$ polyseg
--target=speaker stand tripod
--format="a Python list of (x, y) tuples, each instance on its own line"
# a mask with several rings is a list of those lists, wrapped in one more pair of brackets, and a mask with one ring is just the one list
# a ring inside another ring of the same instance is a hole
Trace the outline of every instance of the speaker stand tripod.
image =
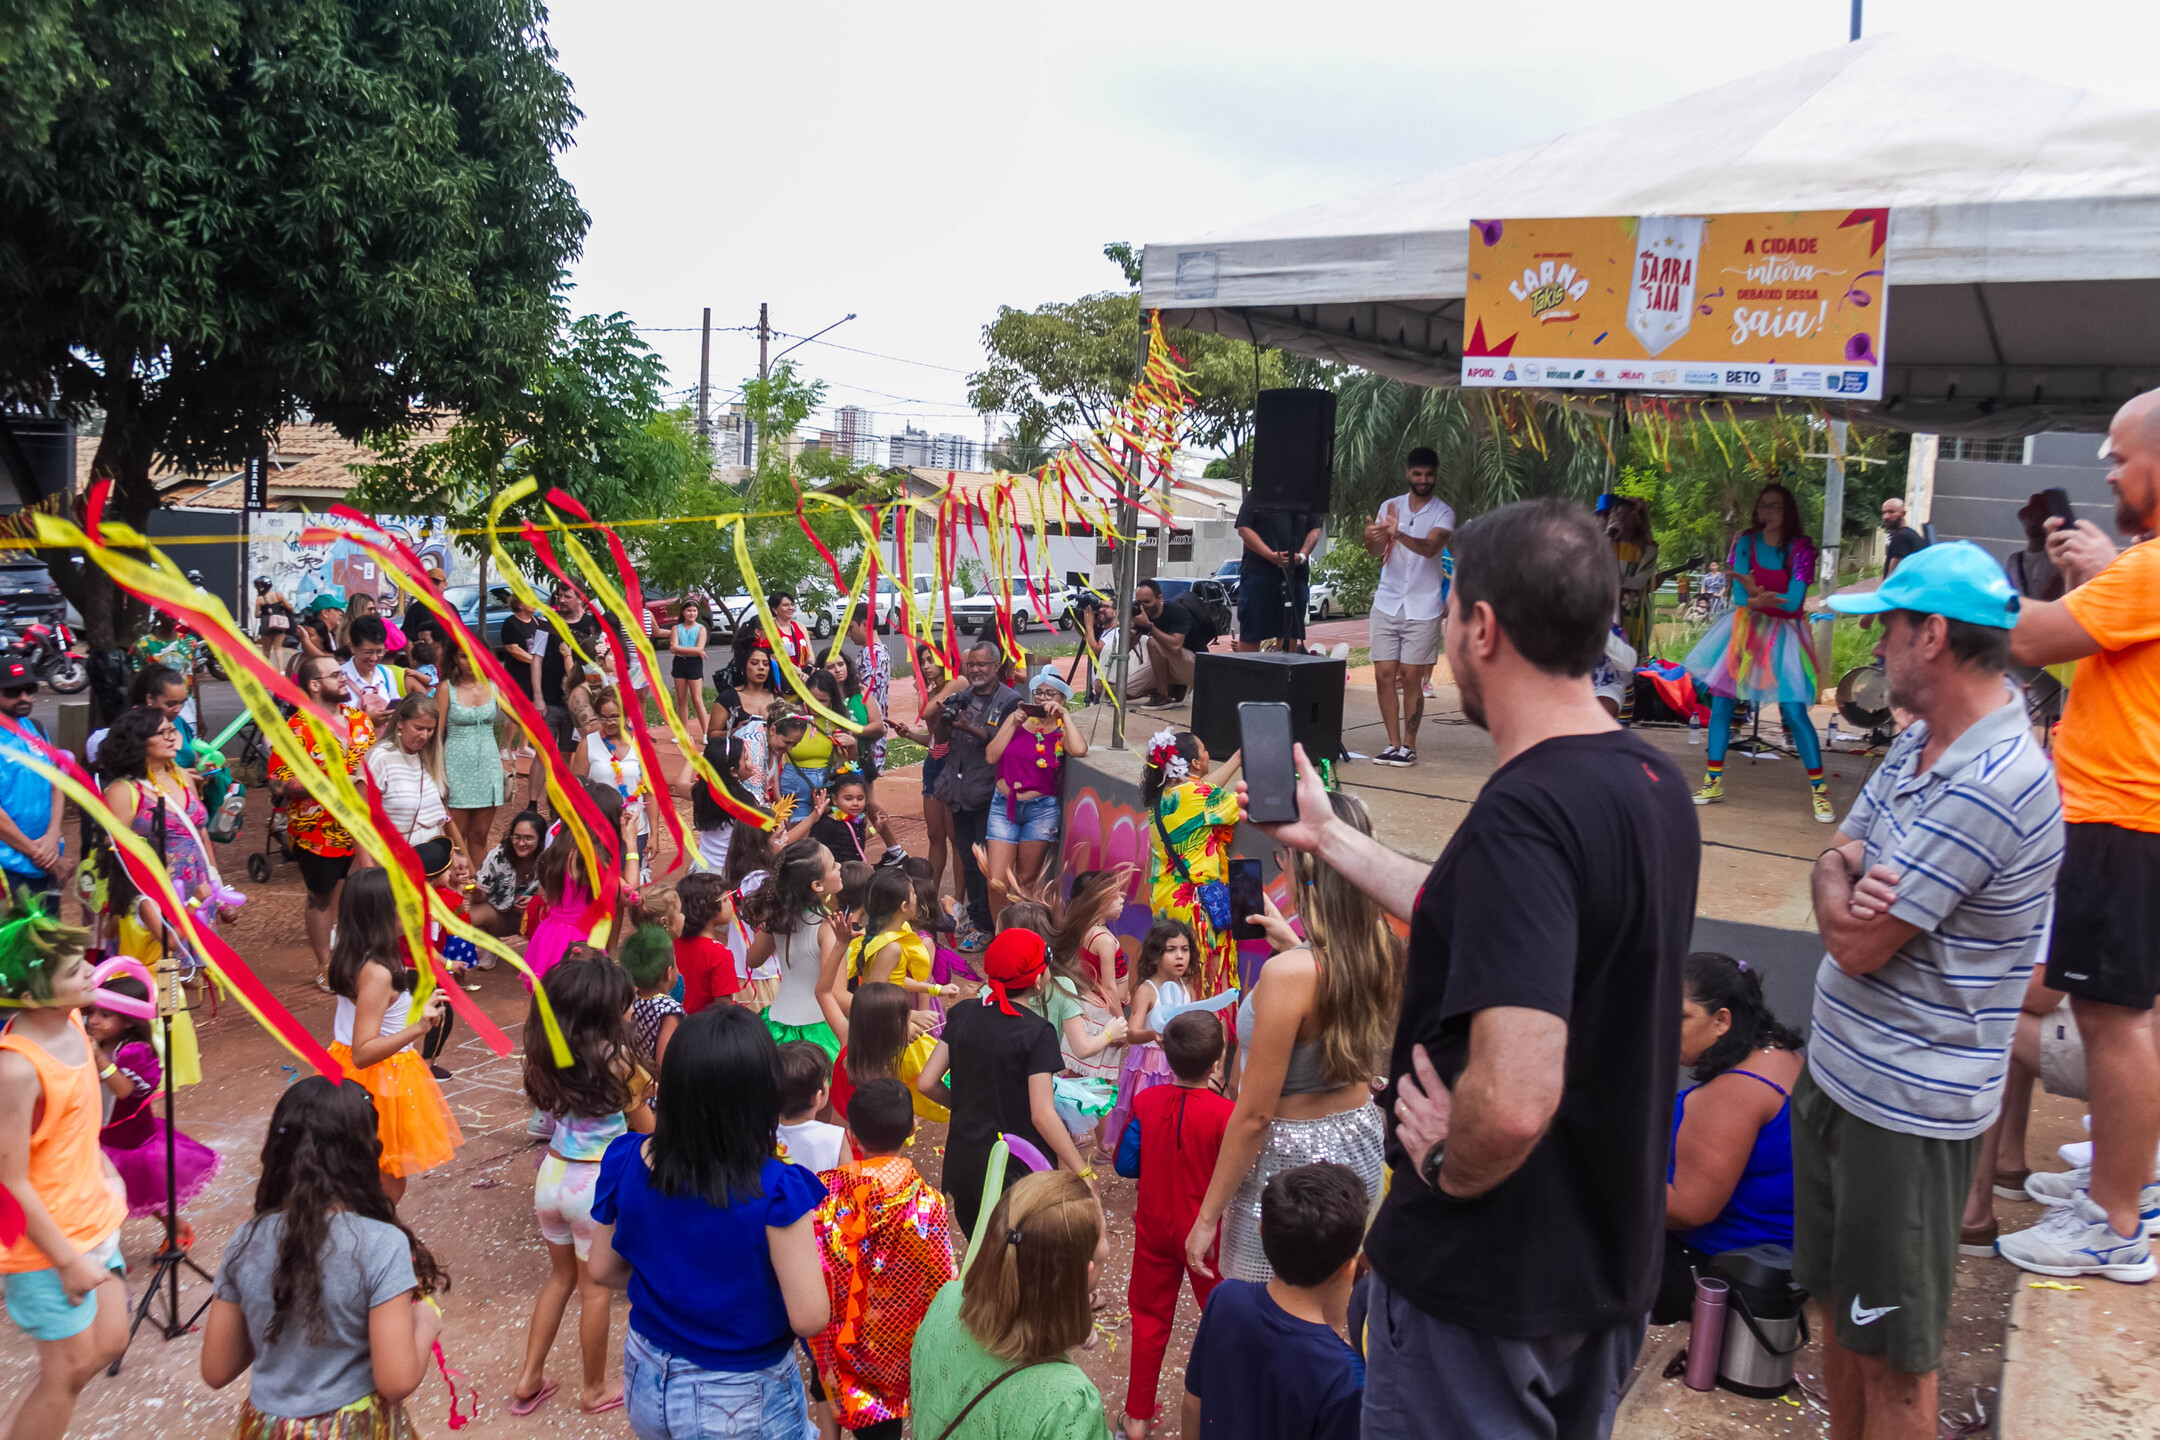
[[(194, 1261), (180, 1243), (177, 1186), (172, 1015), (181, 1008), (184, 993), (175, 974), (170, 1005), (159, 1005), (164, 1054), (161, 1063), (164, 1117), (165, 1183), (165, 1240), (152, 1261), (148, 1281), (128, 1332), (127, 1343), (131, 1345), (135, 1334), (152, 1315), (153, 1305), (164, 1290), (165, 1318), (158, 1328), (168, 1342), (191, 1332), (215, 1296), (206, 1296), (198, 1307), (183, 1320), (181, 1314), (180, 1286), (183, 1268), (192, 1271), (206, 1283), (214, 1283), (213, 1277)], [(153, 820), (152, 840), (160, 855), (165, 854), (165, 801), (160, 797)], [(162, 915), (158, 920), (160, 963), (153, 973), (162, 975), (171, 957), (166, 924)], [(126, 1346), (106, 1372), (110, 1376), (120, 1374)]]

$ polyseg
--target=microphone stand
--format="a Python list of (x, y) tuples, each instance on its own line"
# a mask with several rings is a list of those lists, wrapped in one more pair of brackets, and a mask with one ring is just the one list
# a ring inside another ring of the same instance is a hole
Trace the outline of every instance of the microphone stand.
[[(172, 1014), (183, 1006), (184, 993), (175, 977), (171, 982), (170, 1003), (159, 1006), (164, 1051), (162, 1071), (166, 1199), (164, 1243), (152, 1261), (148, 1282), (128, 1332), (128, 1344), (151, 1314), (162, 1284), (165, 1291), (165, 1318), (158, 1328), (168, 1342), (192, 1331), (214, 1297), (208, 1296), (183, 1320), (181, 1316), (180, 1285), (183, 1267), (211, 1284), (214, 1278), (193, 1260), (189, 1252), (180, 1245), (176, 1166), (174, 1060)], [(160, 792), (154, 815), (151, 840), (162, 860), (167, 854), (166, 800)], [(166, 926), (161, 916), (158, 927), (159, 963), (154, 974), (162, 982), (171, 960)], [(106, 1372), (110, 1376), (120, 1373), (126, 1347)]]

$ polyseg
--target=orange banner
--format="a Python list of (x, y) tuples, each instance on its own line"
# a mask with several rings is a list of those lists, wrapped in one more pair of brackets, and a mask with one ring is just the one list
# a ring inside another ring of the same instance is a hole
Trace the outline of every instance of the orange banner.
[(1472, 221), (1461, 381), (1465, 386), (1812, 395), (1874, 400), (1882, 396), (1887, 209), (1698, 216), (1654, 216)]

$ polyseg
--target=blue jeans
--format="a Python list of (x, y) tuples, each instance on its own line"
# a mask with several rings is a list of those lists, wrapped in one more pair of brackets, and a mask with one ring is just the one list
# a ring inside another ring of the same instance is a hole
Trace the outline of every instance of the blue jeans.
[(740, 1372), (709, 1371), (666, 1353), (633, 1329), (626, 1334), (623, 1373), (627, 1418), (639, 1440), (815, 1440), (818, 1431), (808, 1415), (807, 1400), (792, 1349), (775, 1364), (763, 1370)]
[(990, 840), (1017, 844), (1022, 841), (1055, 842), (1058, 837), (1061, 821), (1061, 800), (1056, 793), (1021, 799), (1018, 803), (1018, 821), (1008, 818), (1008, 798), (1001, 795), (993, 795), (988, 816), (987, 831)]

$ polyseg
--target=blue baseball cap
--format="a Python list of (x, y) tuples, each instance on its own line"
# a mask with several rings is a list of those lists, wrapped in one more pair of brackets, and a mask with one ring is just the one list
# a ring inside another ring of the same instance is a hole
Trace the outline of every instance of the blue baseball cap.
[(1831, 609), (1844, 614), (1871, 614), (1899, 610), (1938, 615), (1972, 624), (2010, 630), (2016, 623), (2021, 599), (1989, 552), (1968, 541), (1937, 543), (1910, 556), (1873, 592), (1834, 595), (1826, 602)]

